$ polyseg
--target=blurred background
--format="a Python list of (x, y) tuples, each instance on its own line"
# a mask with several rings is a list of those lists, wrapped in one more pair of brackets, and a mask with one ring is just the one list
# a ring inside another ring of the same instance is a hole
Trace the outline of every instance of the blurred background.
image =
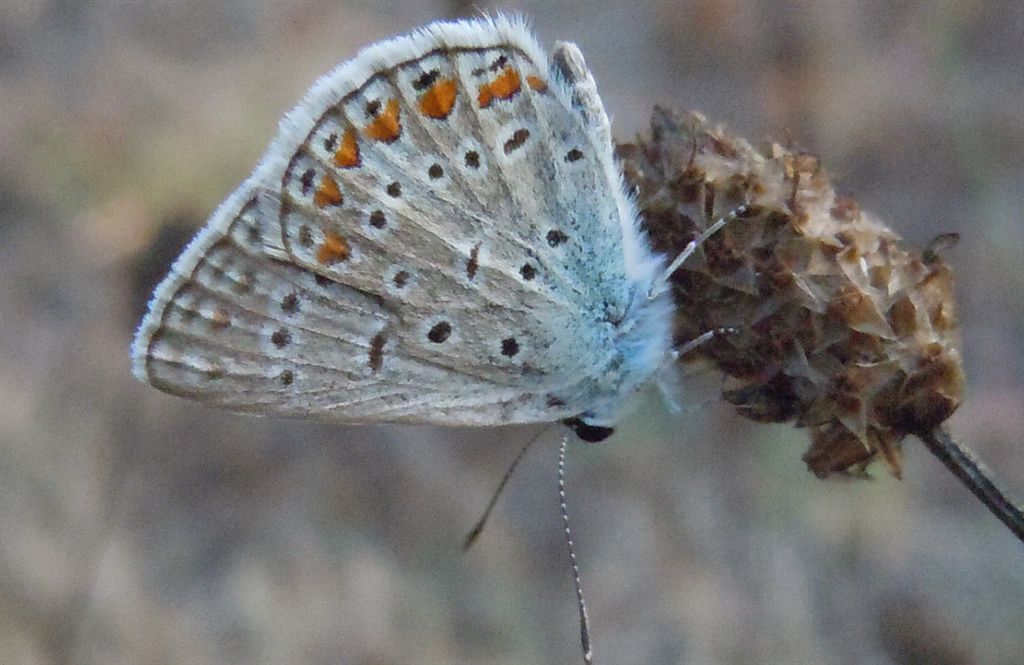
[[(699, 110), (752, 140), (791, 138), (819, 155), (841, 187), (919, 247), (941, 232), (959, 232), (963, 241), (947, 256), (957, 272), (969, 390), (950, 427), (995, 469), (1013, 495), (1024, 496), (1024, 23), (1024, 5), (1013, 1), (625, 2), (270, 2), (2, 0), (0, 14), (0, 659), (4, 663), (294, 663), (411, 664), (579, 662), (576, 612), (558, 512), (554, 431), (525, 459), (477, 546), (464, 556), (459, 546), (515, 452), (536, 428), (476, 431), (419, 427), (348, 427), (234, 416), (162, 394), (132, 379), (127, 348), (152, 287), (206, 216), (250, 171), (274, 134), (277, 120), (318, 76), (371, 42), (441, 18), (507, 8), (527, 15), (547, 48), (558, 38), (577, 42), (587, 57), (620, 139), (644, 129), (654, 103)], [(818, 481), (799, 460), (807, 439), (799, 429), (747, 423), (709, 392), (694, 390), (688, 412), (671, 416), (654, 396), (604, 444), (570, 449), (569, 492), (599, 663), (1019, 664), (1024, 645), (1024, 549), (916, 440), (905, 441), (905, 479), (897, 482), (878, 466), (871, 481)]]

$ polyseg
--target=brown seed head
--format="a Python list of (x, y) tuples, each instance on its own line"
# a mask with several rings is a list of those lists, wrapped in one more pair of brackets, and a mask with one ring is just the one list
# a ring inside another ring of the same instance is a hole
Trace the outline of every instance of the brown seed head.
[(680, 362), (704, 361), (725, 373), (730, 381), (722, 395), (743, 415), (758, 422), (788, 422), (810, 429), (811, 445), (803, 459), (818, 476), (861, 468), (880, 455), (895, 475), (900, 473), (899, 443), (907, 434), (928, 432), (949, 417), (961, 402), (964, 384), (951, 270), (933, 246), (923, 253), (910, 247), (850, 198), (836, 195), (830, 179), (815, 155), (776, 143), (760, 149), (695, 115), (655, 108), (650, 133), (617, 148), (628, 181), (635, 189), (654, 250), (673, 258), (706, 227), (744, 203), (752, 210), (711, 237), (672, 278), (675, 306), (674, 341), (680, 345), (713, 328), (732, 326), (738, 333), (719, 337), (684, 357)]

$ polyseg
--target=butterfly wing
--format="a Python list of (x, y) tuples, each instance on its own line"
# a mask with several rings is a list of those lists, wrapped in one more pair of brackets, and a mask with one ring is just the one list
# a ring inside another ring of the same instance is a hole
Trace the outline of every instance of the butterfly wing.
[[(642, 383), (669, 327), (657, 320), (664, 309), (638, 304), (656, 264), (626, 256), (639, 245), (632, 210), (621, 191), (604, 113), (590, 77), (572, 46), (559, 47), (550, 73), (539, 47), (521, 24), (499, 19), (441, 24), (371, 47), (318, 82), (283, 122), (281, 133), (252, 177), (221, 208), (160, 287), (135, 342), (136, 372), (160, 388), (240, 410), (335, 417), (347, 421), (408, 421), (471, 424), (548, 421), (575, 415), (623, 391), (623, 378)], [(652, 340), (639, 340), (640, 352), (623, 343), (622, 325)]]

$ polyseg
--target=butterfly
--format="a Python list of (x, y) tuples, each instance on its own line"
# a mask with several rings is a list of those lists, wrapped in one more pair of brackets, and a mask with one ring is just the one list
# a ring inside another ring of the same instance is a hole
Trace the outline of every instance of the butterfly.
[(587, 442), (604, 439), (670, 356), (670, 303), (665, 295), (663, 262), (650, 251), (612, 151), (610, 126), (593, 78), (575, 44), (558, 42), (548, 59), (521, 19), (498, 17), (431, 24), (412, 33), (370, 46), (320, 79), (280, 123), (279, 133), (250, 177), (217, 210), (156, 289), (132, 346), (135, 376), (164, 391), (237, 411), (358, 423), (394, 422), (476, 426), (563, 422)]

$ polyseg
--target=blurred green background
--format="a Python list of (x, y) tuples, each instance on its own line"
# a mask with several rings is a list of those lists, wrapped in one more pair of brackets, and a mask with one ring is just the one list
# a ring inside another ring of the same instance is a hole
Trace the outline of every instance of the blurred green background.
[[(163, 395), (131, 378), (127, 346), (151, 288), (191, 234), (258, 161), (282, 115), (316, 77), (369, 43), (436, 19), (502, 8), (527, 15), (547, 48), (557, 39), (576, 41), (587, 57), (620, 138), (645, 128), (653, 103), (700, 110), (751, 139), (790, 137), (820, 155), (843, 188), (919, 247), (941, 232), (960, 232), (963, 241), (948, 257), (957, 270), (969, 394), (950, 425), (1022, 497), (1024, 491), (1024, 4), (1014, 1), (626, 2), (269, 2), (2, 0), (0, 15), (0, 662), (7, 663), (295, 663), (410, 664), (579, 662), (576, 613), (557, 507), (554, 433), (525, 460), (477, 547), (465, 556), (458, 548), (507, 464), (534, 427), (477, 431), (418, 427), (349, 427), (240, 417)], [(743, 421), (705, 389), (694, 388), (687, 413), (670, 416), (655, 396), (605, 444), (570, 450), (570, 499), (600, 663), (1019, 664), (1024, 645), (1024, 549), (915, 440), (906, 441), (905, 481), (897, 482), (878, 467), (873, 482), (818, 481), (800, 463), (804, 432)]]

